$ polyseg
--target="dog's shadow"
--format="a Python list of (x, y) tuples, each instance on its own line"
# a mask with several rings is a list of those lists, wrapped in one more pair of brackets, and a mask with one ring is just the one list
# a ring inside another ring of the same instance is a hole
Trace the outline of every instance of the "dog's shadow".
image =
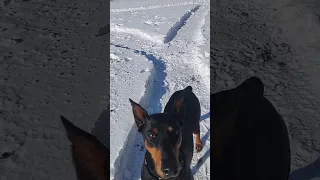
[(108, 110), (104, 110), (100, 115), (94, 126), (94, 127), (91, 132), (91, 134), (97, 138), (104, 146), (110, 149), (110, 111)]
[(292, 171), (289, 177), (289, 180), (313, 180), (320, 179), (320, 156), (317, 160), (306, 166), (293, 171), (293, 173)]
[(200, 168), (204, 163), (210, 156), (210, 147), (205, 153), (198, 161), (196, 165), (192, 168), (192, 171), (193, 175), (197, 173), (198, 172)]

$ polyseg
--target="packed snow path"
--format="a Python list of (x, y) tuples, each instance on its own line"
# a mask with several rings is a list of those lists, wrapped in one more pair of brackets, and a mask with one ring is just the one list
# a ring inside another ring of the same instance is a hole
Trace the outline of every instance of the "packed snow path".
[(209, 156), (210, 144), (210, 97), (209, 39), (210, 25), (209, 1), (177, 1), (173, 3), (169, 1), (149, 1), (128, 2), (124, 0), (111, 2), (111, 22), (110, 26), (111, 36), (110, 56), (111, 60), (110, 65), (110, 101), (111, 117), (110, 136), (111, 140), (110, 145), (111, 150), (110, 159), (110, 179), (120, 180), (125, 179), (136, 180), (140, 178), (141, 167), (145, 151), (141, 135), (137, 132), (128, 98), (140, 103), (150, 114), (161, 112), (171, 95), (176, 91), (191, 85), (200, 101), (202, 113), (201, 122), (201, 135), (204, 147), (201, 153), (194, 153), (192, 167), (196, 179), (210, 179), (210, 160)]

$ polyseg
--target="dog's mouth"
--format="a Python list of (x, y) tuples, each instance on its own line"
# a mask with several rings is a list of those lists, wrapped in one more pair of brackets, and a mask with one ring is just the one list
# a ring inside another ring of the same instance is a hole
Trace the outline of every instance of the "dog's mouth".
[(169, 175), (165, 174), (165, 178), (164, 179), (174, 178), (178, 177), (178, 176), (180, 172), (181, 171), (178, 172), (174, 175)]
[(171, 174), (172, 175), (166, 174), (163, 175), (165, 176), (161, 178), (163, 179), (167, 179), (174, 178), (178, 177), (178, 176), (180, 173), (180, 171), (178, 172), (177, 173), (173, 175)]

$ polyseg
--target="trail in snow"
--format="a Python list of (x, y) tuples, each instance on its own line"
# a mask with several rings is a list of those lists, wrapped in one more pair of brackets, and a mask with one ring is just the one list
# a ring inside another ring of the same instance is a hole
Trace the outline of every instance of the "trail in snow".
[[(209, 62), (209, 3), (204, 2), (183, 2), (170, 6), (162, 2), (152, 6), (136, 7), (132, 3), (124, 1), (111, 3), (111, 25), (111, 48), (110, 57), (113, 58), (111, 66), (111, 132), (110, 179), (120, 180), (125, 179), (139, 179), (145, 151), (141, 135), (137, 132), (128, 98), (140, 103), (150, 114), (161, 112), (170, 96), (176, 91), (191, 85), (201, 104), (202, 115), (200, 128), (204, 147), (201, 153), (194, 153), (194, 158), (192, 164), (192, 169), (195, 174), (195, 179), (210, 179), (210, 160), (209, 156), (210, 144), (210, 115)], [(123, 2), (129, 8), (116, 9), (112, 7), (123, 7)], [(139, 1), (140, 6), (145, 1)]]
[[(162, 108), (160, 101), (161, 97), (166, 91), (163, 83), (166, 76), (164, 63), (151, 54), (147, 53), (148, 52), (138, 50), (123, 46), (111, 44), (113, 46), (124, 49), (130, 50), (136, 54), (143, 56), (151, 62), (152, 62), (153, 66), (152, 70), (146, 82), (145, 89), (148, 89), (144, 93), (140, 100), (139, 104), (144, 107), (148, 107), (147, 110), (150, 113), (156, 112), (160, 112)], [(136, 175), (131, 173), (131, 171), (126, 167), (140, 167), (143, 159), (143, 154), (139, 152), (143, 146), (141, 142), (142, 140), (137, 131), (135, 125), (133, 125), (127, 138), (125, 142), (125, 147), (119, 155), (116, 160), (118, 167), (115, 173), (114, 179), (130, 179)], [(136, 157), (136, 161), (132, 161), (132, 157)], [(147, 106), (153, 104), (152, 108)]]
[(157, 44), (162, 44), (163, 42), (163, 36), (153, 33), (153, 34), (146, 32), (145, 32), (142, 30), (131, 28), (123, 28), (119, 26), (111, 26), (110, 30), (111, 32), (120, 33), (131, 34), (131, 35), (139, 37), (145, 39), (145, 40), (153, 42)]
[[(174, 7), (179, 6), (192, 5), (197, 4), (201, 1), (188, 1), (190, 2), (186, 2), (171, 4), (155, 5), (149, 6), (145, 6), (130, 8), (126, 8), (112, 9), (111, 8), (110, 13), (115, 13), (131, 11), (138, 11), (147, 10), (163, 8)], [(204, 3), (209, 3), (209, 1), (202, 1)]]
[(180, 29), (184, 26), (186, 22), (190, 17), (192, 14), (193, 13), (197, 11), (200, 7), (200, 5), (197, 5), (197, 6), (193, 8), (182, 16), (179, 21), (174, 24), (170, 29), (167, 34), (164, 40), (164, 43), (168, 43), (174, 39), (177, 34), (179, 30)]

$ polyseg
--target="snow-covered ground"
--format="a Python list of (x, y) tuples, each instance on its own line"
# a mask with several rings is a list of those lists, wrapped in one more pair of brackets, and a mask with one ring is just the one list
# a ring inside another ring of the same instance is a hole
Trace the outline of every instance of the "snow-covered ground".
[[(197, 1), (179, 0), (175, 1), (165, 0), (148, 1), (144, 0), (134, 1), (118, 0), (111, 2), (110, 26), (111, 32), (110, 43), (110, 107), (111, 113), (110, 136), (110, 179), (121, 180), (125, 179), (134, 180), (139, 179), (145, 150), (143, 146), (142, 136), (138, 132), (133, 117), (129, 99), (130, 98), (139, 103), (150, 113), (157, 113), (162, 111), (169, 98), (175, 91), (180, 90), (189, 85), (193, 87), (194, 92), (200, 100), (202, 113), (201, 122), (201, 135), (204, 147), (201, 153), (194, 153), (192, 167), (196, 179), (210, 179), (210, 159), (209, 155), (210, 147), (210, 69), (209, 65), (210, 37), (210, 1)], [(201, 162), (197, 163), (201, 157)]]
[(105, 26), (109, 20), (109, 1), (105, 2), (81, 0), (76, 1), (56, 0), (52, 1), (42, 0), (37, 1), (11, 0), (0, 1), (0, 114), (0, 180), (76, 180), (76, 174), (72, 163), (71, 148), (64, 129), (59, 117), (61, 113), (75, 124), (86, 131), (91, 132), (108, 147), (108, 123), (107, 119), (108, 113), (103, 113), (102, 120), (97, 121), (100, 114), (106, 110), (109, 103), (109, 77), (109, 35), (95, 37), (101, 27)]
[[(76, 180), (70, 149), (70, 143), (67, 139), (59, 117), (62, 113), (79, 127), (94, 134), (108, 147), (107, 125), (101, 125), (105, 118), (97, 122), (100, 113), (107, 109), (108, 100), (109, 49), (108, 36), (95, 37), (99, 29), (107, 24), (109, 12), (109, 1), (85, 0), (72, 1), (60, 0), (51, 1), (39, 0), (35, 1), (8, 0), (0, 2), (0, 104), (0, 180), (25, 180), (29, 179), (42, 180)], [(245, 0), (220, 0), (211, 2), (211, 31), (214, 36), (211, 40), (211, 85), (210, 90), (214, 92), (233, 87), (252, 75), (259, 75), (265, 83), (267, 96), (283, 116), (289, 128), (292, 148), (292, 180), (299, 180), (303, 177), (319, 177), (320, 132), (319, 123), (320, 116), (319, 59), (320, 45), (319, 0), (278, 0), (267, 1)], [(205, 12), (209, 3), (177, 0), (172, 1), (114, 0), (111, 4), (111, 35), (112, 49), (111, 90), (112, 123), (111, 148), (111, 173), (117, 172), (117, 177), (126, 172), (127, 176), (140, 173), (140, 159), (141, 138), (136, 132), (127, 97), (139, 102), (150, 111), (159, 111), (157, 104), (163, 105), (174, 91), (191, 84), (202, 102), (202, 116), (206, 119), (209, 107), (205, 77), (207, 73), (202, 68), (199, 76), (200, 64), (190, 64), (198, 61), (197, 53), (208, 61), (208, 53), (201, 52), (209, 46), (209, 16), (206, 17), (202, 34), (205, 40), (203, 46), (197, 46), (201, 41), (191, 39), (197, 37), (185, 33), (199, 33), (197, 26), (202, 24), (201, 17)], [(199, 154), (195, 154), (195, 162), (201, 157), (208, 158), (196, 174), (196, 179), (201, 179), (209, 165), (209, 133), (205, 132), (205, 126), (209, 119), (202, 121), (202, 137), (207, 140), (205, 149)], [(187, 23), (176, 33), (185, 18)], [(191, 8), (195, 13), (189, 17)], [(312, 173), (306, 169), (317, 170)], [(290, 1), (292, 5), (284, 6)], [(162, 78), (165, 82), (162, 88)], [(192, 9), (199, 5), (199, 9)]]

